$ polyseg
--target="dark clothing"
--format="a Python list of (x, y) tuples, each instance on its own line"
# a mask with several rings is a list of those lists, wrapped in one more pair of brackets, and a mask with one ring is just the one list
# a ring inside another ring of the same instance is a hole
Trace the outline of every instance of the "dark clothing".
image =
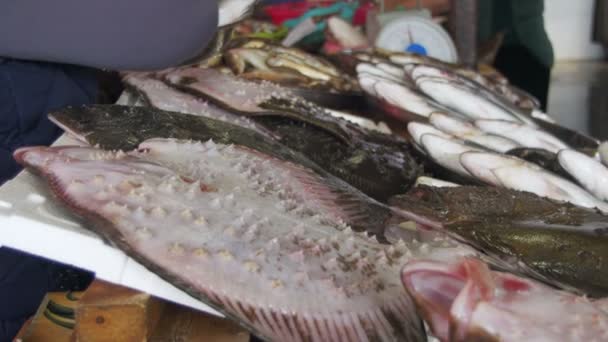
[[(100, 69), (123, 70), (153, 70), (175, 66), (194, 57), (203, 51), (215, 33), (218, 23), (218, 1), (198, 0), (165, 1), (161, 0), (119, 0), (97, 1), (63, 0), (46, 1), (24, 0), (0, 0), (0, 185), (20, 171), (12, 156), (13, 150), (22, 146), (51, 144), (62, 132), (47, 119), (48, 112), (67, 106), (95, 103), (98, 90), (96, 70), (72, 65), (80, 65)], [(10, 341), (27, 318), (33, 314), (47, 291), (82, 289), (91, 281), (91, 274), (5, 248), (0, 248), (0, 341)]]
[(97, 92), (96, 70), (80, 67), (47, 63), (27, 62), (4, 59), (0, 64), (0, 166), (0, 184), (17, 173), (19, 168), (12, 156), (12, 152), (18, 147), (33, 145), (49, 145), (61, 134), (61, 130), (49, 121), (46, 114), (51, 111), (70, 105), (76, 105), (94, 103)]
[(218, 24), (218, 2), (213, 0), (183, 0), (177, 1), (155, 0), (110, 0), (98, 1), (64, 0), (43, 1), (35, 0), (0, 0), (0, 56), (30, 60), (56, 62), (88, 66), (102, 69), (123, 70), (159, 69), (173, 66), (192, 58), (201, 53), (213, 36)]
[(490, 39), (495, 34), (499, 32), (505, 32), (504, 43), (497, 55), (495, 66), (502, 73), (515, 85), (532, 94), (541, 102), (542, 108), (546, 108), (551, 71), (554, 61), (552, 45), (544, 28), (544, 0), (484, 0), (478, 2), (479, 9), (478, 14), (478, 41), (482, 43)]
[[(94, 103), (97, 91), (96, 71), (88, 68), (48, 63), (27, 62), (4, 59), (0, 63), (0, 184), (15, 175), (20, 169), (11, 154), (16, 148), (33, 145), (49, 145), (61, 134), (61, 130), (49, 121), (45, 114), (68, 105), (76, 105)], [(10, 341), (26, 319), (34, 313), (46, 293), (52, 291), (83, 288), (92, 279), (92, 275), (50, 261), (35, 257), (6, 248), (0, 248), (0, 331), (0, 341)]]

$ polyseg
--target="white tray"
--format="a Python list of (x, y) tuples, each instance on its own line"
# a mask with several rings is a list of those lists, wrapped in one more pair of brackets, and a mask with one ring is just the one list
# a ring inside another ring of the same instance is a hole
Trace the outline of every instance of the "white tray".
[[(98, 236), (80, 225), (76, 219), (53, 199), (43, 181), (27, 171), (23, 171), (14, 179), (0, 187), (0, 245), (12, 248), (94, 272), (97, 278), (144, 292), (180, 304), (213, 314), (221, 316), (218, 312), (180, 290), (151, 272), (119, 250), (107, 244)], [(79, 144), (64, 135), (53, 145), (72, 145)]]

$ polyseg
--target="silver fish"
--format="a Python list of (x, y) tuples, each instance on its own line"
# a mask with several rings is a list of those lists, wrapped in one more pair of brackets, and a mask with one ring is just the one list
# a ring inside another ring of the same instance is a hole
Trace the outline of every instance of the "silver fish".
[(422, 185), (434, 187), (456, 187), (461, 185), (451, 182), (445, 181), (440, 179), (436, 179), (431, 177), (421, 176), (416, 181), (415, 185), (418, 186)]
[(524, 123), (535, 127), (536, 125), (532, 118), (525, 114), (511, 103), (501, 98), (490, 92), (482, 86), (473, 82), (465, 80), (454, 75), (443, 69), (421, 65), (412, 68), (410, 73), (420, 90), (441, 104), (469, 117), (474, 120), (477, 119), (484, 119), (503, 120)]
[(586, 189), (602, 201), (608, 201), (608, 168), (595, 159), (575, 150), (566, 149), (560, 151), (557, 155), (558, 160), (563, 169), (567, 171), (572, 176)]
[(470, 178), (472, 174), (460, 163), (460, 157), (463, 153), (476, 151), (477, 152), (482, 151), (481, 149), (466, 145), (465, 143), (453, 138), (447, 138), (433, 134), (428, 133), (421, 136), (421, 145), (430, 157), (438, 164), (462, 176)]
[(537, 165), (515, 157), (486, 152), (467, 152), (460, 155), (460, 163), (468, 172), (477, 178), (491, 185), (500, 186), (515, 190), (530, 192), (540, 196), (574, 204), (582, 207), (597, 208), (604, 212), (608, 212), (608, 204), (599, 201), (592, 195), (577, 185), (550, 172)]
[(494, 151), (504, 153), (515, 148), (521, 147), (521, 145), (510, 139), (498, 135), (485, 133), (471, 123), (460, 120), (452, 116), (439, 112), (434, 112), (429, 117), (429, 122), (438, 129), (455, 136), (463, 140), (472, 142), (479, 145)]
[(588, 299), (555, 289), (531, 280), (506, 273), (490, 271), (487, 265), (475, 259), (463, 259), (445, 263), (429, 261), (415, 261), (406, 265), (402, 274), (403, 283), (418, 304), (419, 310), (431, 328), (434, 335), (441, 341), (502, 341), (506, 342), (533, 341), (602, 341), (608, 339), (608, 314), (602, 301), (593, 302)]
[(424, 341), (425, 335), (413, 304), (400, 282), (399, 273), (401, 266), (414, 255), (424, 255), (429, 245), (401, 242), (394, 245), (383, 245), (364, 234), (354, 233), (343, 219), (352, 213), (335, 192), (310, 171), (300, 166), (278, 160), (239, 146), (154, 139), (141, 144), (137, 152), (126, 154), (86, 148), (55, 148), (37, 147), (22, 149), (15, 153), (18, 160), (44, 175), (59, 199), (90, 221), (92, 227), (134, 258), (187, 292), (240, 322), (262, 338), (277, 341)]
[(559, 150), (569, 148), (569, 146), (551, 134), (543, 130), (539, 129), (520, 123), (511, 122), (500, 120), (478, 120), (474, 122), (478, 128), (488, 133), (498, 135), (512, 140), (525, 147), (545, 149), (550, 152), (557, 153)]

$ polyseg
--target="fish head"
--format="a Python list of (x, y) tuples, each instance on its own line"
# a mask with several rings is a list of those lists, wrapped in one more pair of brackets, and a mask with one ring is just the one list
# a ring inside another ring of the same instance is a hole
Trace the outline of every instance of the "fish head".
[(492, 304), (495, 299), (497, 291), (505, 293), (503, 296), (520, 291), (525, 291), (531, 287), (526, 280), (508, 276), (499, 279), (491, 272), (486, 264), (476, 259), (470, 258), (464, 258), (456, 263), (449, 264), (432, 261), (414, 261), (405, 266), (402, 273), (402, 280), (406, 288), (415, 301), (420, 313), (428, 324), (436, 337), (443, 341), (499, 340), (493, 333), (479, 326), (475, 320), (477, 316), (476, 312), (482, 306), (488, 303)]

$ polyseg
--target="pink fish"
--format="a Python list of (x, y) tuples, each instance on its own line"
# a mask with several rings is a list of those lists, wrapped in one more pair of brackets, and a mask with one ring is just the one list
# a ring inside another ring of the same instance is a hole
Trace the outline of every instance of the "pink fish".
[(476, 259), (466, 258), (451, 264), (429, 261), (415, 261), (407, 264), (402, 273), (402, 280), (406, 288), (414, 299), (420, 312), (436, 337), (443, 341), (608, 341), (608, 314), (602, 309), (606, 306), (603, 301), (592, 302), (587, 298), (560, 291), (537, 282), (506, 273), (490, 271), (487, 265)]

